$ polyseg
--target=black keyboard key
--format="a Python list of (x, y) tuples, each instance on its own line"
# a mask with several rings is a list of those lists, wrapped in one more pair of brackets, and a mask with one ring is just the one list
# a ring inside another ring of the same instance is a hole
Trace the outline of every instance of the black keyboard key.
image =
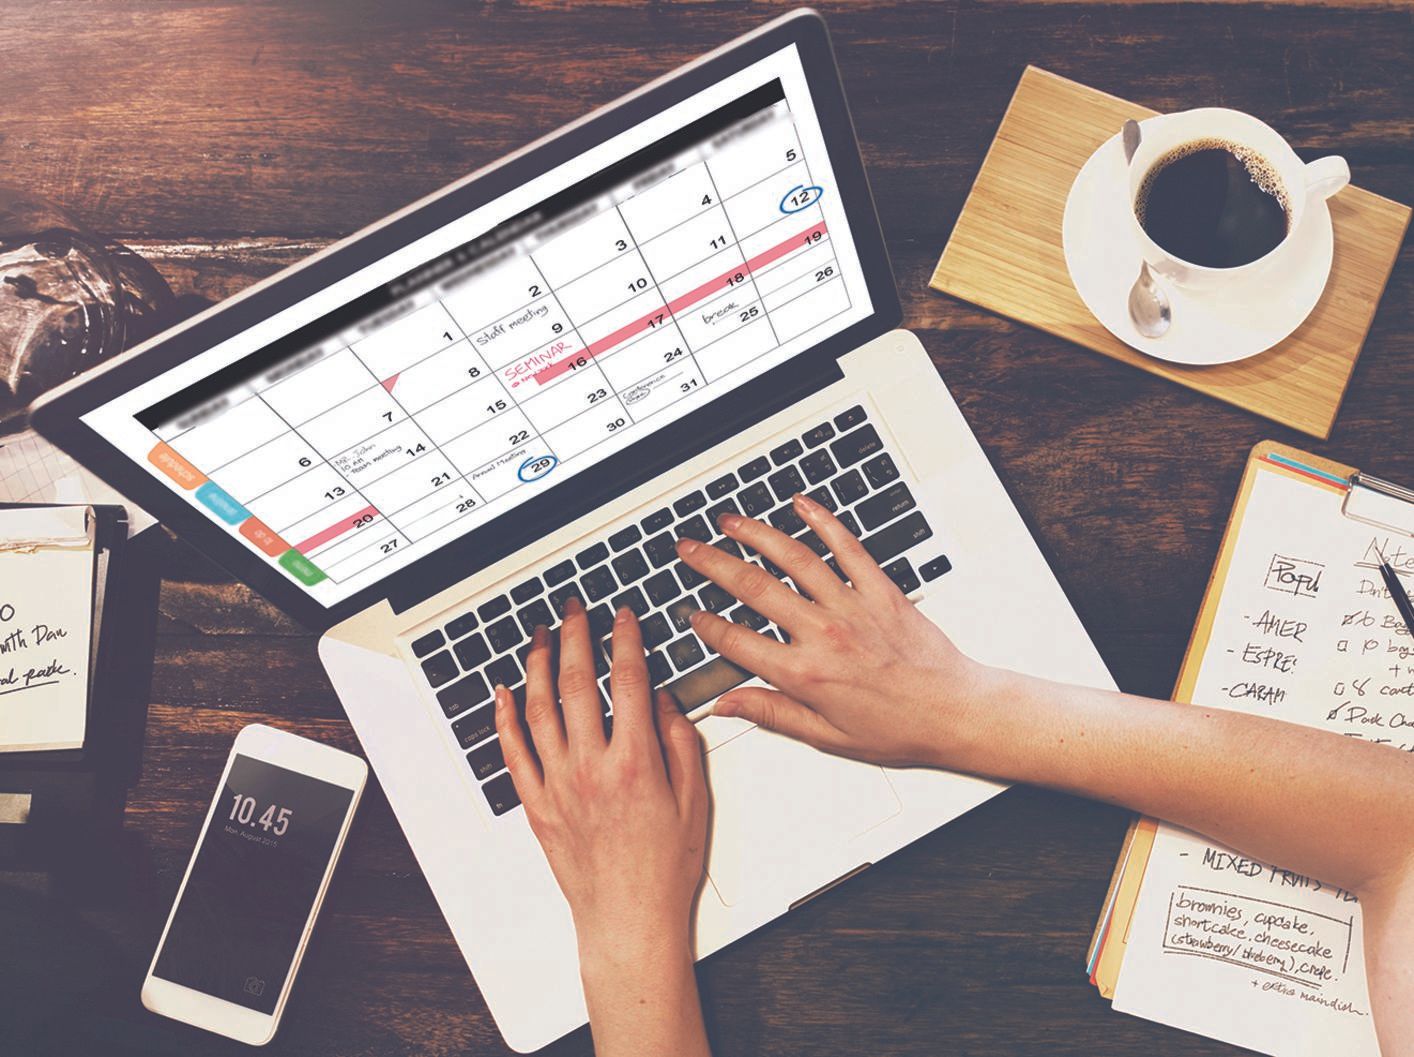
[(564, 616), (566, 602), (572, 597), (577, 599), (583, 604), (585, 600), (580, 585), (574, 581), (550, 591), (549, 603), (554, 613), (559, 616)]
[(611, 605), (616, 614), (622, 608), (627, 607), (637, 616), (641, 618), (650, 611), (650, 607), (640, 588), (634, 587), (615, 596), (611, 601)]
[(807, 447), (814, 448), (824, 443), (835, 436), (835, 430), (829, 422), (825, 422), (806, 432), (802, 438)]
[(871, 531), (883, 525), (915, 507), (916, 503), (906, 484), (900, 481), (860, 503), (854, 511), (866, 531)]
[(444, 650), (422, 661), (422, 666), (425, 676), (432, 687), (436, 688), (444, 685), (460, 674), (455, 661), (449, 651)]
[(504, 768), (505, 764), (500, 741), (494, 740), (476, 748), (467, 754), (467, 760), (477, 780), (482, 781)]
[(830, 553), (830, 549), (814, 530), (810, 530), (797, 537), (799, 541), (805, 544), (817, 555), (821, 557), (825, 557)]
[(742, 511), (749, 517), (755, 518), (764, 514), (774, 506), (776, 501), (765, 484), (759, 483), (750, 486), (742, 490), (737, 497), (740, 502)]
[(770, 455), (772, 462), (777, 466), (782, 466), (792, 461), (801, 455), (804, 449), (802, 443), (797, 440), (792, 440), (771, 450)]
[(904, 594), (908, 594), (919, 589), (921, 584), (910, 563), (907, 558), (900, 558), (883, 568), (884, 572)]
[(671, 570), (664, 570), (647, 579), (642, 586), (653, 606), (658, 607), (664, 606), (680, 594), (680, 588), (677, 580)]
[(518, 605), (526, 602), (540, 594), (543, 590), (543, 584), (538, 576), (516, 586), (511, 592), (512, 601)]
[(834, 557), (826, 558), (825, 564), (842, 582), (849, 583), (849, 577), (843, 571)]
[(857, 538), (861, 536), (863, 531), (853, 513), (846, 511), (837, 516), (843, 526), (853, 535)]
[(610, 639), (603, 639), (599, 648), (591, 648), (593, 658), (596, 678), (601, 678), (608, 675), (610, 671), (611, 651)]
[(493, 689), (498, 685), (503, 685), (509, 688), (513, 687), (521, 681), (521, 669), (514, 657), (508, 655), (496, 659), (485, 668), (485, 674), (488, 682)]
[(849, 506), (867, 493), (869, 489), (858, 470), (849, 470), (830, 483), (841, 506)]
[(513, 618), (507, 617), (489, 626), (486, 630), (486, 635), (494, 651), (498, 653), (504, 653), (518, 645), (523, 641), (525, 636), (520, 627)]
[(929, 582), (938, 578), (950, 571), (952, 567), (950, 561), (945, 554), (939, 556), (923, 564), (919, 571), (923, 580)]
[(679, 579), (685, 589), (689, 590), (706, 581), (706, 577), (685, 563), (680, 562), (674, 567)]
[(646, 649), (651, 650), (671, 639), (674, 633), (666, 617), (661, 613), (654, 613), (641, 622), (641, 630), (644, 644)]
[(743, 483), (750, 482), (770, 471), (771, 467), (770, 460), (763, 455), (739, 467), (738, 474)]
[(777, 499), (782, 502), (787, 502), (798, 492), (803, 492), (807, 486), (796, 467), (789, 466), (769, 476), (768, 482)]
[(823, 485), (804, 494), (811, 499), (832, 513), (838, 509), (834, 496), (828, 487)]
[(867, 416), (861, 405), (857, 405), (834, 417), (834, 425), (841, 431), (846, 431), (863, 422)]
[(892, 459), (888, 453), (884, 453), (868, 461), (863, 468), (865, 476), (873, 488), (878, 489), (898, 478), (899, 472)]
[(705, 543), (710, 541), (715, 534), (714, 530), (709, 526), (703, 516), (699, 515), (680, 523), (675, 529), (675, 533), (678, 538), (690, 538)]
[(610, 535), (608, 542), (613, 551), (621, 551), (641, 539), (642, 535), (638, 527), (634, 525), (630, 525)]
[(464, 636), (476, 628), (480, 624), (475, 613), (469, 612), (450, 621), (446, 626), (446, 632), (449, 638), (454, 640)]
[(674, 698), (682, 712), (688, 713), (713, 700), (752, 677), (750, 673), (722, 657), (718, 656), (699, 668), (679, 678), (665, 687)]
[(519, 806), (520, 802), (515, 790), (511, 775), (507, 772), (492, 779), (481, 787), (493, 814), (497, 816), (503, 815)]
[(458, 661), (464, 671), (476, 671), (491, 658), (492, 653), (482, 634), (475, 634), (457, 642), (453, 649)]
[(882, 443), (877, 432), (872, 425), (866, 425), (831, 442), (829, 447), (840, 467), (848, 467), (882, 450)]
[(736, 541), (726, 537), (722, 537), (713, 542), (712, 546), (733, 557), (742, 558), (743, 556), (741, 548)]
[(482, 604), (476, 611), (477, 615), (482, 622), (488, 622), (509, 612), (512, 604), (507, 596), (503, 595)]
[(654, 568), (660, 568), (675, 560), (677, 556), (674, 537), (669, 533), (664, 532), (648, 540), (642, 548)]
[(411, 644), (412, 651), (416, 657), (422, 658), (440, 648), (445, 641), (441, 630), (434, 630), (414, 640)]
[(582, 575), (580, 583), (588, 600), (592, 603), (597, 602), (606, 597), (616, 590), (618, 586), (608, 566), (601, 566)]
[(617, 556), (611, 563), (620, 583), (627, 586), (637, 581), (648, 574), (649, 566), (641, 551), (636, 549)]
[(643, 518), (640, 523), (644, 532), (651, 534), (667, 527), (674, 520), (672, 512), (669, 508), (665, 507)]
[(691, 626), (690, 617), (701, 609), (694, 598), (689, 596), (681, 599), (667, 606), (667, 615), (677, 632), (687, 632)]
[(738, 483), (734, 474), (728, 474), (709, 483), (706, 487), (706, 492), (709, 499), (714, 500), (719, 499), (732, 493), (738, 488)]
[(449, 719), (491, 700), (494, 693), (481, 673), (472, 673), (439, 691), (437, 695), (438, 702)]
[(739, 514), (740, 512), (734, 499), (728, 499), (714, 504), (704, 513), (710, 526), (718, 530), (721, 516), (728, 514)]
[(586, 570), (605, 560), (608, 556), (608, 546), (601, 542), (584, 549), (575, 556), (575, 562), (581, 570)]
[(612, 629), (615, 617), (614, 610), (608, 605), (599, 605), (590, 610), (587, 615), (589, 626), (592, 633), (597, 636), (602, 636), (606, 634)]
[(705, 653), (694, 635), (685, 635), (667, 646), (666, 651), (676, 670), (680, 672), (686, 671), (705, 659)]
[(453, 723), (453, 731), (463, 749), (468, 749), (492, 736), (495, 732), (494, 711), (493, 706), (485, 706), (462, 717)]
[(763, 615), (745, 605), (739, 605), (727, 615), (732, 621), (758, 631), (765, 627), (768, 621)]
[(664, 685), (672, 678), (672, 669), (666, 657), (660, 652), (654, 651), (647, 656), (648, 673), (651, 684), (656, 687)]
[(914, 545), (931, 537), (934, 533), (921, 512), (914, 512), (862, 540), (863, 545), (876, 562), (882, 564), (895, 557)]
[(680, 518), (686, 517), (690, 514), (703, 508), (707, 503), (707, 499), (703, 492), (698, 491), (682, 497), (673, 504), (674, 513)]
[(544, 572), (544, 580), (548, 586), (553, 587), (558, 585), (571, 578), (575, 572), (575, 566), (572, 560), (567, 559), (551, 567)]
[(544, 599), (539, 599), (519, 611), (517, 615), (523, 628), (527, 635), (531, 634), (537, 626), (544, 626), (549, 627), (556, 623), (555, 617)]
[(714, 613), (722, 613), (736, 603), (736, 599), (724, 589), (715, 584), (707, 584), (699, 593), (699, 599), (701, 608)]
[(836, 468), (827, 451), (821, 450), (813, 452), (801, 460), (799, 465), (810, 485), (817, 485), (833, 476), (836, 472)]
[(788, 535), (795, 535), (807, 527), (790, 503), (780, 507), (769, 515), (769, 521), (771, 525)]

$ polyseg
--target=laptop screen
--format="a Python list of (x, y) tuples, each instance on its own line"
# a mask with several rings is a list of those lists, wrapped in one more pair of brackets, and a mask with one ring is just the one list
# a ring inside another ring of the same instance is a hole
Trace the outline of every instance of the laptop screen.
[(82, 419), (319, 604), (332, 606), (422, 557), (872, 314), (873, 310), (799, 55), (792, 44), (85, 414)]

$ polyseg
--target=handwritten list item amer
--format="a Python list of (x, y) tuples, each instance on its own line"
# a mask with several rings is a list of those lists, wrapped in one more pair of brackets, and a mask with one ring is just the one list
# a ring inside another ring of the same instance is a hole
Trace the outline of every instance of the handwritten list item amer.
[[(1248, 858), (1174, 827), (1160, 825), (1149, 860), (1115, 994), (1115, 1008), (1280, 1057), (1379, 1057), (1369, 1008), (1358, 902), (1351, 893), (1280, 867)], [(1371, 557), (1378, 547), (1395, 556), (1406, 579), (1414, 577), (1412, 540), (1343, 516), (1338, 494), (1265, 469), (1255, 479), (1192, 695), (1193, 702), (1269, 716), (1387, 745), (1394, 751), (1414, 752), (1414, 640), (1401, 623)]]
[(75, 508), (0, 510), (0, 752), (77, 748), (83, 745), (89, 688), (90, 640), (93, 597), (94, 551), (86, 530), (86, 509)]

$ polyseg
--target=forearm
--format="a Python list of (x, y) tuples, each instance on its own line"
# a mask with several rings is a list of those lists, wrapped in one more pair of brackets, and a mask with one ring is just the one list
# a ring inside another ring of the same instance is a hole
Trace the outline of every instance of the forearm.
[(1160, 701), (1056, 683), (1014, 673), (991, 671), (986, 692), (968, 704), (966, 728), (974, 733), (943, 754), (945, 765), (1003, 779), (1047, 786), (1122, 805), (1196, 831), (1243, 852), (1357, 891), (1408, 868), (1414, 827), (1414, 759), (1379, 746), (1309, 728), (1223, 710)]
[(664, 941), (657, 937), (641, 944), (618, 942), (609, 945), (581, 944), (581, 971), (597, 1057), (660, 1057), (666, 1053), (686, 1057), (710, 1057), (699, 1001), (691, 949), (686, 939)]

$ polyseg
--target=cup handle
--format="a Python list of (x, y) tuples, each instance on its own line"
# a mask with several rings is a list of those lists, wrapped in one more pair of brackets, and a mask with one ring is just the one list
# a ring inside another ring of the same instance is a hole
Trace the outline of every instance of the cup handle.
[(1344, 158), (1339, 156), (1328, 156), (1309, 163), (1305, 167), (1306, 194), (1323, 200), (1328, 199), (1347, 185), (1350, 180), (1350, 170)]

